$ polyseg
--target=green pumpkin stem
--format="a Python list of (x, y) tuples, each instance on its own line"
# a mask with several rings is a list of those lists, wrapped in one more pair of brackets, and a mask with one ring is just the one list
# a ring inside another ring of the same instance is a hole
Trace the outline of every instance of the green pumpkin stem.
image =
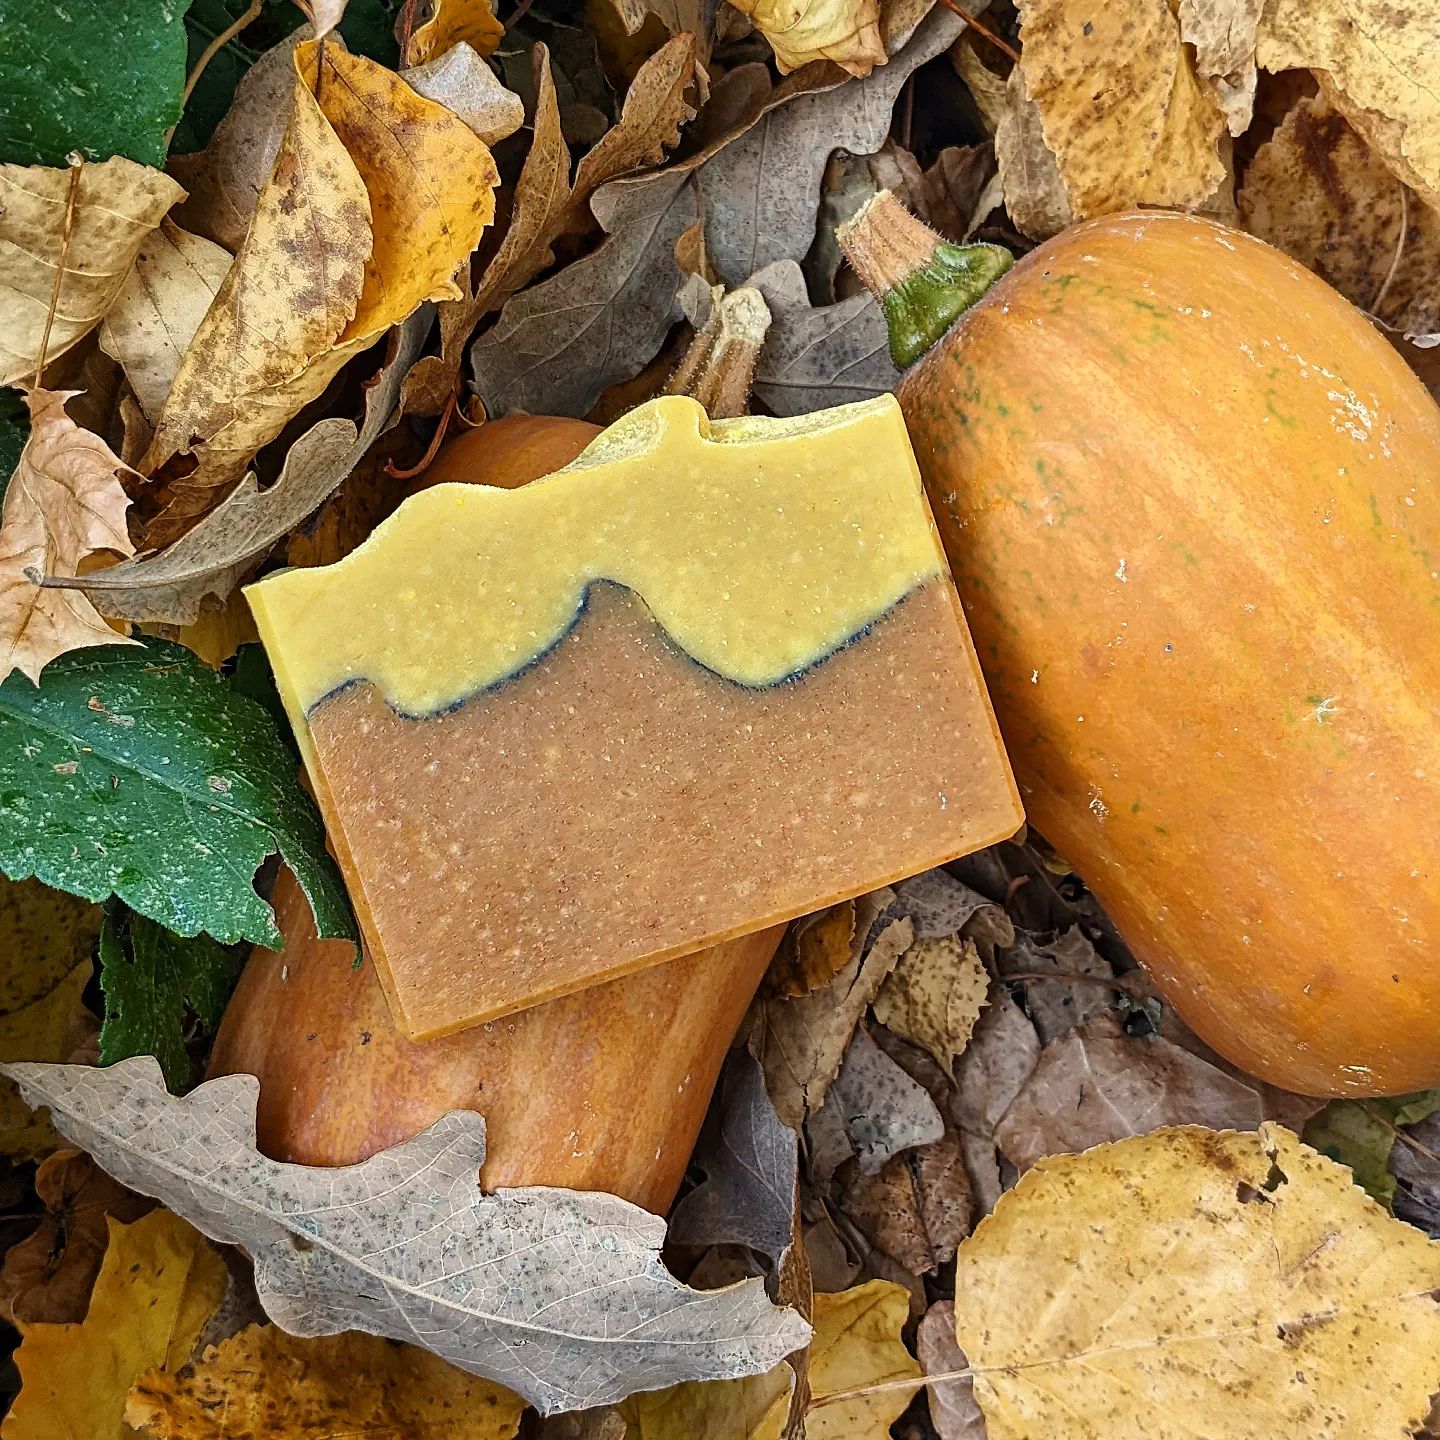
[(1002, 247), (989, 244), (950, 244), (908, 212), (890, 191), (881, 191), (837, 232), (841, 248), (861, 280), (880, 300), (886, 318), (892, 357), (902, 371), (919, 359), (945, 334), (956, 319), (974, 304), (1013, 266), (1013, 256)]

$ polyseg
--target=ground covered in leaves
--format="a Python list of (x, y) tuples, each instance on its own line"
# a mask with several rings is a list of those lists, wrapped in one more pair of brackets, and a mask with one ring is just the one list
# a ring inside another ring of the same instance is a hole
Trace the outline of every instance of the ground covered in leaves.
[(1275, 244), (1366, 312), (1431, 387), (1440, 386), (1440, 5), (1356, 0), (942, 0), (501, 0), (191, 0), (0, 0), (0, 599), (0, 1307), (11, 1328), (4, 1438), (400, 1435), (561, 1440), (980, 1440), (1043, 1435), (1406, 1436), (1425, 1424), (1440, 1364), (1440, 1093), (1323, 1105), (1252, 1079), (1206, 1048), (1163, 1002), (1070, 866), (1033, 834), (794, 923), (739, 1031), (678, 1200), (665, 1218), (604, 1194), (530, 1188), (481, 1193), (485, 1125), (467, 1110), (351, 1169), (282, 1165), (257, 1149), (254, 1083), (204, 1072), (249, 951), (281, 941), (269, 897), (281, 864), (297, 878), (322, 937), (353, 938), (355, 924), (239, 586), (264, 570), (338, 560), (398, 506), (446, 438), (515, 410), (607, 422), (666, 390), (700, 396), (714, 413), (793, 415), (886, 392), (897, 383), (880, 308), (843, 262), (834, 229), (884, 188), (950, 240), (986, 239), (1022, 253), (1078, 219), (1149, 205), (1206, 213)]

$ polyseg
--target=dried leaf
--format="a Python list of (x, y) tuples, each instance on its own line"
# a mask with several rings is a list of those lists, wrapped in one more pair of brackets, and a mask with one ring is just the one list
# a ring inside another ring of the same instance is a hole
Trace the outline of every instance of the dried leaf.
[(628, 34), (635, 35), (644, 24), (648, 15), (654, 14), (671, 36), (689, 34), (695, 37), (699, 64), (708, 66), (711, 50), (715, 39), (716, 19), (722, 0), (611, 0)]
[(964, 147), (952, 146), (942, 150), (932, 165), (903, 183), (894, 191), (909, 210), (943, 236), (957, 243), (965, 241), (988, 211), (980, 208), (996, 170), (993, 147), (985, 144)]
[(315, 38), (322, 38), (334, 30), (344, 16), (348, 0), (296, 0), (297, 5), (305, 15), (311, 26)]
[(1266, 0), (1178, 0), (1178, 15), (1183, 42), (1194, 47), (1196, 73), (1211, 84), (1232, 136), (1243, 135), (1251, 121), (1256, 90), (1257, 73), (1255, 53), (1258, 23)]
[(488, 148), (516, 132), (524, 123), (525, 113), (522, 99), (502, 84), (492, 69), (469, 44), (459, 43), (425, 64), (405, 70), (402, 77), (416, 93), (453, 111)]
[(1254, 1130), (1264, 1114), (1257, 1091), (1164, 1039), (1127, 1037), (1114, 1022), (1077, 1029), (1044, 1047), (1035, 1067), (994, 1132), (1002, 1151), (1021, 1172), (1048, 1155), (1085, 1149), (1169, 1126), (1198, 1124), (1217, 1129)]
[(160, 415), (183, 356), (231, 267), (232, 255), (216, 243), (183, 230), (167, 217), (144, 243), (129, 274), (100, 326), (100, 347), (121, 364), (145, 416), (154, 425)]
[(205, 1324), (221, 1303), (227, 1284), (225, 1266), (200, 1234), (172, 1213), (158, 1209), (130, 1225), (110, 1223), (109, 1242), (84, 1321), (78, 1324), (21, 1324), (22, 1341), (15, 1358), (23, 1386), (1, 1428), (6, 1440), (54, 1440), (58, 1436), (121, 1440), (126, 1392), (135, 1378), (157, 1365), (173, 1371), (186, 1362)]
[(83, 1152), (67, 1148), (43, 1159), (35, 1173), (35, 1192), (47, 1209), (38, 1229), (7, 1251), (0, 1272), (0, 1311), (13, 1323), (79, 1324), (84, 1318), (109, 1239), (107, 1216), (124, 1223), (136, 1220), (153, 1208), (153, 1202), (116, 1184)]
[(1023, 73), (1017, 65), (1005, 85), (1006, 105), (998, 120), (995, 136), (998, 171), (1008, 213), (1022, 233), (1035, 241), (1050, 238), (1072, 223), (1074, 213), (1056, 157), (1047, 144), (1037, 103), (1026, 94)]
[(762, 293), (772, 313), (772, 325), (758, 363), (753, 387), (756, 398), (777, 415), (797, 415), (886, 393), (899, 383), (899, 373), (891, 359), (885, 320), (877, 301), (867, 290), (828, 307), (814, 308), (809, 302), (803, 273), (795, 260), (777, 261), (754, 276), (752, 282)]
[(819, 1109), (842, 1062), (856, 1026), (899, 957), (912, 941), (913, 927), (907, 919), (892, 919), (885, 914), (895, 892), (881, 889), (857, 900), (856, 939), (849, 959), (828, 984), (798, 999), (768, 998), (757, 1001), (748, 1024), (749, 1046), (765, 1073), (767, 1089), (783, 1122), (797, 1130), (807, 1115)]
[[(1025, 1007), (1042, 1041), (1049, 1043), (1088, 1021), (1113, 1014), (1118, 991), (1109, 982), (1114, 980), (1114, 970), (1077, 925), (1051, 940), (1043, 941), (1028, 932), (1021, 932), (998, 965), (1002, 977), (1015, 973), (1032, 976), (1054, 974), (1056, 979), (1031, 979), (1024, 982)], [(1074, 976), (1094, 976), (1099, 983), (1076, 980)]]
[(876, 1017), (882, 1024), (928, 1051), (953, 1079), (953, 1058), (964, 1050), (987, 997), (989, 978), (974, 942), (954, 935), (917, 940), (901, 959), (877, 996), (874, 1006)]
[(852, 899), (799, 919), (789, 929), (767, 973), (766, 985), (780, 996), (793, 997), (804, 995), (829, 982), (850, 957), (856, 929), (856, 902)]
[(93, 959), (102, 921), (101, 907), (50, 887), (34, 879), (12, 880), (0, 873), (0, 1015), (10, 1014), (40, 999), (79, 964)]
[(422, 1349), (355, 1332), (301, 1340), (274, 1326), (253, 1325), (230, 1337), (178, 1372), (154, 1368), (134, 1381), (124, 1413), (127, 1425), (167, 1440), (332, 1440), (337, 1436), (443, 1436), (447, 1440), (509, 1440), (517, 1433), (523, 1401), (450, 1365)]
[(1026, 1175), (960, 1250), (955, 1280), (958, 1343), (977, 1370), (975, 1389), (992, 1440), (1075, 1433), (1077, 1418), (1108, 1440), (1152, 1440), (1160, 1434), (1203, 1434), (1211, 1440), (1248, 1440), (1257, 1434), (1398, 1439), (1423, 1419), (1440, 1381), (1440, 1316), (1432, 1293), (1440, 1283), (1440, 1247), (1392, 1218), (1354, 1186), (1349, 1171), (1307, 1149), (1289, 1132), (1267, 1123), (1258, 1134), (1178, 1128), (1042, 1162)]
[(1061, 0), (1021, 0), (1022, 77), (1025, 93), (1037, 105), (1046, 144), (1054, 153), (1077, 219), (1146, 204), (1193, 208), (1209, 198), (1227, 178), (1217, 150), (1225, 120), (1216, 98), (1201, 85), (1181, 38), (1179, 21), (1167, 0), (1120, 0), (1098, 8)]
[(771, 44), (780, 73), (787, 74), (814, 60), (830, 60), (855, 76), (867, 76), (875, 66), (885, 64), (886, 54), (879, 27), (879, 0), (733, 0), (734, 6), (749, 18)]
[(354, 469), (376, 441), (398, 421), (401, 386), (430, 329), (430, 314), (423, 309), (397, 329), (393, 353), (368, 390), (364, 420), (360, 426), (337, 416), (320, 420), (293, 444), (277, 481), (261, 492), (253, 475), (247, 476), (220, 505), (176, 543), (154, 557), (129, 561), (87, 578), (87, 588), (109, 615), (183, 625), (197, 623), (207, 596), (228, 597), (249, 566), (314, 511)]
[(1315, 71), (1323, 92), (1394, 171), (1433, 208), (1440, 208), (1440, 94), (1434, 80), (1434, 57), (1440, 50), (1440, 12), (1428, 6), (1397, 7), (1384, 0), (1269, 0), (1261, 22), (1257, 50), (1260, 66), (1275, 71), (1305, 66)]
[(451, 112), (417, 95), (391, 71), (339, 47), (308, 42), (295, 50), (297, 77), (292, 121), (241, 252), (180, 367), (143, 467), (151, 472), (178, 455), (194, 455), (195, 469), (174, 486), (175, 497), (150, 532), (154, 544), (174, 539), (223, 498), (255, 453), (328, 384), (340, 368), (427, 301), (459, 294), (452, 278), (493, 216), (494, 161), (473, 132)]
[(1002, 908), (942, 869), (934, 869), (900, 882), (896, 887), (898, 909), (914, 921), (916, 938), (923, 940), (938, 939), (957, 934), (974, 941), (983, 955), (992, 954), (996, 948), (1011, 945), (1015, 940), (1015, 929)]
[(944, 1132), (944, 1122), (930, 1094), (881, 1049), (863, 1027), (855, 1031), (838, 1072), (825, 1097), (825, 1106), (837, 1115), (862, 1172), (874, 1176), (896, 1152), (940, 1140)]
[[(0, 1061), (66, 1061), (94, 1026), (81, 998), (94, 970), (88, 956), (54, 981), (46, 993), (19, 1009), (0, 1017)], [(0, 1081), (0, 1154), (19, 1160), (45, 1154), (60, 1143), (48, 1120), (25, 1104), (10, 1081)], [(6, 969), (24, 967), (27, 957), (22, 953), (10, 952), (2, 957)]]
[(414, 1139), (354, 1166), (332, 1169), (277, 1164), (255, 1151), (256, 1080), (244, 1074), (212, 1080), (181, 1100), (166, 1095), (155, 1060), (143, 1056), (102, 1070), (34, 1065), (8, 1068), (32, 1102), (49, 1104), (61, 1132), (90, 1151), (117, 1179), (190, 1215), (216, 1238), (243, 1244), (254, 1260), (258, 1294), (270, 1318), (294, 1334), (316, 1336), (354, 1329), (419, 1343), (452, 1363), (512, 1388), (545, 1412), (598, 1405), (683, 1378), (726, 1378), (763, 1372), (806, 1340), (807, 1328), (797, 1315), (768, 1305), (759, 1281), (712, 1294), (696, 1292), (676, 1283), (657, 1260), (664, 1222), (617, 1197), (546, 1189), (479, 1192), (478, 1172), (484, 1158), (483, 1120), (471, 1111), (450, 1113)]
[[(918, 1376), (919, 1367), (899, 1339), (908, 1315), (908, 1295), (900, 1286), (874, 1281), (840, 1294), (815, 1296), (815, 1334), (809, 1350), (813, 1400), (843, 1391)], [(651, 1394), (636, 1395), (619, 1408), (627, 1423), (626, 1440), (782, 1440), (789, 1399), (789, 1371), (782, 1367), (748, 1380), (703, 1384), (689, 1383)], [(886, 1440), (890, 1426), (909, 1402), (909, 1393), (901, 1389), (813, 1407), (803, 1430), (807, 1440)]]
[(1302, 98), (1248, 165), (1238, 201), (1245, 228), (1313, 269), (1355, 304), (1403, 334), (1422, 334), (1440, 329), (1440, 215), (1400, 182), (1341, 115), (1321, 97)]
[(35, 389), (24, 394), (30, 417), (30, 434), (0, 506), (0, 681), (17, 669), (38, 684), (42, 669), (60, 655), (86, 646), (134, 643), (111, 629), (79, 591), (40, 587), (41, 576), (74, 577), (89, 558), (107, 553), (133, 554), (124, 516), (130, 503), (118, 477), (129, 470), (98, 437), (74, 424), (64, 410), (73, 393)]
[[(982, 1412), (974, 1398), (972, 1380), (965, 1378), (927, 1386), (930, 1417), (940, 1440), (988, 1440)], [(919, 1323), (916, 1339), (918, 1358), (926, 1375), (949, 1374), (968, 1368), (968, 1362), (955, 1341), (954, 1301), (942, 1301), (931, 1306)]]
[[(157, 170), (120, 157), (80, 167), (66, 267), (47, 344), (47, 362), (61, 355), (99, 324), (121, 289), (137, 253), (171, 207), (184, 195), (180, 186)], [(10, 385), (33, 372), (51, 308), (56, 259), (60, 254), (72, 174), (68, 169), (4, 164), (0, 166), (0, 385)]]
[(402, 54), (402, 62), (406, 67), (419, 66), (463, 43), (482, 56), (491, 55), (504, 37), (504, 27), (496, 18), (489, 0), (431, 0), (428, 17), (409, 33)]

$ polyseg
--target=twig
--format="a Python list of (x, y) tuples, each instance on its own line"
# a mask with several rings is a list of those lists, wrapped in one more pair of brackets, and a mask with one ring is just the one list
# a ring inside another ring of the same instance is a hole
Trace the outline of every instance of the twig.
[(1401, 212), (1399, 232), (1394, 253), (1385, 276), (1368, 308), (1368, 313), (1378, 318), (1378, 311), (1397, 273), (1407, 239), (1408, 227), (1408, 187), (1402, 182), (1396, 182), (1400, 184)]
[(72, 238), (80, 177), (85, 161), (78, 151), (72, 151), (67, 158), (70, 170), (62, 229), (60, 251), (37, 359), (34, 379), (37, 388), (41, 385), (54, 319), (57, 311)]
[(1365, 1100), (1358, 1100), (1357, 1103), (1366, 1114), (1386, 1129), (1397, 1139), (1413, 1149), (1418, 1153), (1440, 1166), (1440, 1156), (1397, 1125)]
[(521, 0), (515, 10), (504, 23), (505, 29), (509, 29), (519, 22), (529, 11), (535, 0)]
[(216, 35), (201, 53), (186, 80), (181, 96), (181, 110), (187, 104), (202, 75), (215, 55), (262, 14), (264, 0), (251, 0), (250, 7), (230, 25)]
[(967, 26), (975, 31), (1017, 64), (1020, 60), (1020, 55), (1008, 42), (993, 32), (961, 7), (957, 0), (941, 0), (944, 5), (963, 20)]
[(403, 480), (410, 479), (420, 474), (432, 464), (449, 427), (449, 423), (456, 410), (456, 396), (453, 390), (448, 397), (441, 413), (434, 433), (424, 454), (414, 466), (406, 469), (397, 468), (392, 460), (387, 462), (385, 468), (386, 474), (393, 478)]

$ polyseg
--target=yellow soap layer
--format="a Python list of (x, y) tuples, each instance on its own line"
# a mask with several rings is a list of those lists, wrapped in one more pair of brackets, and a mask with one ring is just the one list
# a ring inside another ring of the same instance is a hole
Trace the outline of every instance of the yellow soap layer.
[(800, 418), (711, 421), (691, 398), (663, 396), (640, 407), (602, 433), (571, 466), (514, 491), (462, 484), (437, 485), (412, 497), (358, 549), (333, 566), (280, 572), (246, 590), (292, 717), (354, 679), (370, 680), (396, 711), (430, 715), (515, 675), (557, 643), (575, 622), (593, 582), (612, 581), (638, 593), (675, 644), (708, 669), (745, 686), (766, 686), (794, 675), (838, 649), (944, 565), (899, 406), (888, 396)]

